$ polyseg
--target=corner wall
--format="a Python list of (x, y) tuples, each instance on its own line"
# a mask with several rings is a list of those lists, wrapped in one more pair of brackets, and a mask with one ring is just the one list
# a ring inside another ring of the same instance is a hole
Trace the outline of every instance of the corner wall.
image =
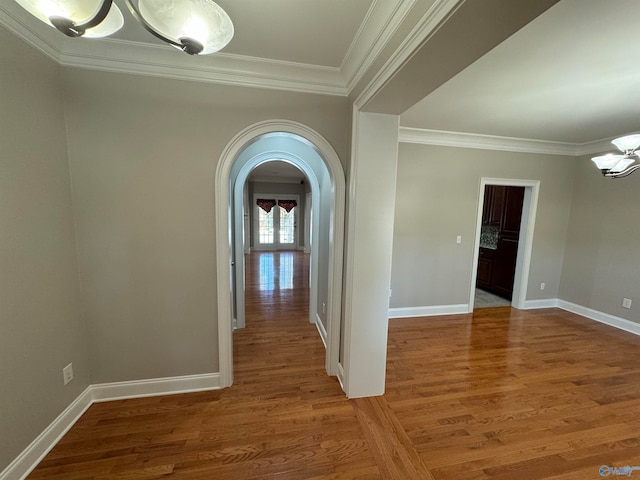
[[(66, 139), (62, 84), (59, 66), (0, 26), (0, 143), (2, 150), (0, 158), (0, 472), (51, 423), (90, 383), (86, 330), (81, 317), (76, 250)], [(63, 386), (62, 369), (72, 361), (75, 378), (67, 386)]]
[[(620, 180), (604, 178), (590, 160), (590, 155), (578, 158), (576, 163), (574, 189), (559, 296), (563, 300), (601, 312), (635, 322), (640, 324), (640, 171)], [(631, 298), (633, 308), (627, 309), (622, 307), (622, 298)]]

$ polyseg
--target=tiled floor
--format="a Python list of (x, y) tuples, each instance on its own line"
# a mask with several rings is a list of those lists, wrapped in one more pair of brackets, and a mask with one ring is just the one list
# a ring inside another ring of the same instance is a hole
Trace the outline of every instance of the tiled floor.
[(481, 289), (476, 288), (475, 295), (474, 308), (483, 308), (501, 306), (510, 306), (511, 302), (508, 300)]

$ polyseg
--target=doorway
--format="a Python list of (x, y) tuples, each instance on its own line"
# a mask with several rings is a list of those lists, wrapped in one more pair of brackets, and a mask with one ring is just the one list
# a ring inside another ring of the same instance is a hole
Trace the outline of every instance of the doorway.
[(511, 305), (518, 245), (525, 187), (502, 185), (486, 185), (484, 191), (483, 207), (476, 286), (475, 308)]
[(216, 170), (215, 190), (217, 281), (219, 366), (221, 387), (231, 386), (233, 379), (233, 349), (232, 330), (234, 321), (244, 315), (244, 253), (245, 249), (243, 230), (246, 224), (243, 214), (244, 183), (253, 168), (274, 158), (281, 159), (299, 168), (311, 182), (311, 193), (314, 203), (312, 210), (309, 320), (316, 325), (326, 348), (325, 369), (329, 375), (336, 375), (338, 371), (341, 313), (345, 191), (345, 181), (343, 167), (333, 147), (318, 133), (302, 124), (283, 120), (275, 120), (254, 124), (236, 135), (229, 143), (222, 154)]
[[(501, 303), (517, 308), (525, 308), (536, 212), (539, 192), (539, 180), (530, 180), (482, 178), (480, 183), (477, 220), (469, 306), (469, 312), (473, 312), (477, 299), (480, 307), (484, 299), (481, 295), (476, 297), (477, 285), (484, 286), (488, 294), (484, 297), (491, 303)], [(497, 302), (490, 295), (496, 295), (506, 301)], [(492, 262), (496, 260), (505, 260), (497, 267)], [(517, 205), (519, 207), (506, 209), (505, 204)]]
[(252, 208), (253, 226), (253, 250), (297, 250), (299, 245), (298, 232), (299, 217), (298, 212), (300, 203), (299, 195), (262, 193), (253, 194), (254, 199)]

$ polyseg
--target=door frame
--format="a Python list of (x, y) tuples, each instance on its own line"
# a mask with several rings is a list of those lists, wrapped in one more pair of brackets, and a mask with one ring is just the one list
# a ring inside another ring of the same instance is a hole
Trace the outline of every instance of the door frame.
[(526, 297), (529, 277), (533, 240), (540, 184), (540, 180), (506, 179), (481, 177), (480, 182), (477, 212), (473, 262), (471, 280), (471, 286), (469, 298), (469, 313), (473, 312), (475, 300), (475, 294), (479, 256), (480, 240), (484, 202), (485, 186), (490, 185), (511, 186), (524, 187), (524, 195), (517, 254), (511, 307), (524, 309), (526, 305)]
[[(331, 220), (329, 232), (329, 261), (327, 307), (327, 337), (325, 367), (328, 375), (336, 375), (338, 370), (342, 313), (342, 293), (343, 271), (345, 202), (346, 190), (344, 168), (337, 154), (329, 142), (314, 130), (301, 123), (285, 120), (269, 120), (250, 125), (233, 137), (223, 150), (216, 168), (214, 185), (216, 278), (217, 282), (219, 373), (219, 383), (221, 388), (231, 386), (233, 382), (233, 372), (232, 305), (235, 286), (232, 277), (232, 230), (235, 226), (233, 212), (232, 169), (239, 156), (250, 146), (264, 136), (271, 134), (280, 134), (291, 135), (307, 144), (322, 160), (330, 181), (332, 196), (332, 201), (329, 208), (329, 215)], [(300, 159), (305, 166), (310, 167), (304, 160)]]

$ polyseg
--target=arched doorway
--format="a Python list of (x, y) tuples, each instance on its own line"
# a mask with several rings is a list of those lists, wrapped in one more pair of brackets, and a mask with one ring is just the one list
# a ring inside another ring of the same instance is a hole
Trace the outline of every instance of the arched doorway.
[[(244, 255), (241, 246), (242, 217), (241, 213), (242, 197), (242, 187), (252, 168), (275, 157), (282, 158), (302, 170), (311, 182), (312, 194), (317, 200), (314, 204), (314, 237), (311, 250), (312, 266), (310, 320), (315, 322), (319, 295), (326, 299), (323, 309), (326, 313), (325, 321), (326, 369), (328, 374), (337, 375), (340, 336), (345, 190), (345, 180), (342, 166), (336, 152), (322, 136), (305, 125), (289, 121), (275, 120), (254, 124), (236, 135), (229, 143), (222, 154), (216, 170), (215, 187), (218, 330), (220, 385), (225, 388), (233, 383), (232, 326), (234, 311), (243, 314), (244, 293), (240, 277), (244, 271)], [(319, 235), (320, 219), (323, 219), (326, 245)], [(319, 275), (320, 261), (327, 269), (324, 276)]]

